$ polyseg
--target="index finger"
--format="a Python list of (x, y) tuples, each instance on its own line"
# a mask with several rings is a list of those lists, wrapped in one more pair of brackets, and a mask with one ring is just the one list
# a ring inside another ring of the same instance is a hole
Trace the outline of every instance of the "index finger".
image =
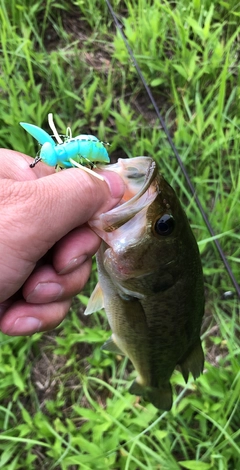
[(10, 179), (18, 181), (24, 181), (37, 179), (51, 174), (55, 173), (55, 169), (41, 162), (33, 168), (30, 168), (30, 164), (33, 162), (33, 158), (29, 157), (29, 156), (22, 153), (6, 149), (0, 149), (0, 179)]

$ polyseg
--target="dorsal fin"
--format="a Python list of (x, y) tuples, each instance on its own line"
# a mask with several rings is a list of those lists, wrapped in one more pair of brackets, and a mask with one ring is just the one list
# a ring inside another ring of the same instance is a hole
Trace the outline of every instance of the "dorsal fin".
[(195, 380), (203, 371), (204, 363), (204, 356), (200, 339), (195, 343), (195, 344), (193, 348), (187, 354), (184, 358), (184, 360), (179, 364), (181, 369), (182, 374), (186, 383), (187, 383), (188, 380), (189, 372), (191, 372)]

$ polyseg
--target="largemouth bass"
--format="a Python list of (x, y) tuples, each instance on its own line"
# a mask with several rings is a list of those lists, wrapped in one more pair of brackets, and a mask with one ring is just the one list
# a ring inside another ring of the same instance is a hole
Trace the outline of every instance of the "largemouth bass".
[(196, 379), (203, 370), (204, 357), (200, 339), (200, 331), (204, 308), (203, 276), (198, 247), (186, 216), (174, 191), (158, 171), (156, 163), (149, 157), (138, 157), (133, 159), (120, 159), (117, 163), (104, 168), (118, 172), (126, 182), (126, 191), (120, 205), (90, 222), (91, 227), (103, 240), (97, 255), (99, 282), (92, 295), (85, 313), (89, 314), (104, 307), (112, 330), (112, 337), (104, 344), (103, 349), (123, 354), (130, 359), (138, 374), (129, 391), (134, 394), (139, 395), (159, 409), (170, 410), (172, 405), (172, 390), (169, 380), (176, 366), (179, 367), (186, 382), (190, 371)]

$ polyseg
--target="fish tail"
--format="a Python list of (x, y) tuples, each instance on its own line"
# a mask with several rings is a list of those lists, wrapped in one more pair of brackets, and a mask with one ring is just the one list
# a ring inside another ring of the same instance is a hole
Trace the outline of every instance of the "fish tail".
[(134, 381), (129, 390), (130, 393), (136, 395), (141, 396), (147, 401), (151, 402), (156, 408), (167, 411), (171, 410), (172, 404), (172, 389), (170, 383), (167, 383), (158, 387), (151, 387), (142, 385), (136, 381)]
[(204, 363), (204, 355), (200, 339), (199, 339), (187, 354), (179, 365), (180, 365), (181, 371), (185, 381), (187, 383), (189, 375), (189, 372), (191, 372), (195, 380), (203, 371)]

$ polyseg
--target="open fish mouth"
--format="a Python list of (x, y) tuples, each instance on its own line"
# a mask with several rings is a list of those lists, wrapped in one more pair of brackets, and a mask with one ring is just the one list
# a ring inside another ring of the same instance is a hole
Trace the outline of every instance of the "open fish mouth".
[(142, 156), (138, 157), (129, 159), (119, 159), (117, 163), (110, 165), (104, 167), (104, 170), (108, 170), (113, 171), (119, 174), (124, 181), (126, 186), (126, 190), (122, 199), (121, 204), (131, 199), (135, 196), (138, 198), (147, 190), (152, 181), (155, 176), (156, 171), (156, 164), (151, 157), (146, 157)]
[(117, 163), (104, 166), (104, 170), (114, 171), (120, 175), (124, 182), (126, 189), (123, 197), (118, 206), (105, 213), (100, 215), (97, 220), (91, 220), (90, 225), (96, 231), (112, 232), (120, 227), (133, 218), (134, 216), (152, 203), (156, 197), (158, 192), (158, 188), (157, 184), (152, 184), (158, 173), (157, 165), (152, 158), (143, 156), (132, 159), (119, 159)]

